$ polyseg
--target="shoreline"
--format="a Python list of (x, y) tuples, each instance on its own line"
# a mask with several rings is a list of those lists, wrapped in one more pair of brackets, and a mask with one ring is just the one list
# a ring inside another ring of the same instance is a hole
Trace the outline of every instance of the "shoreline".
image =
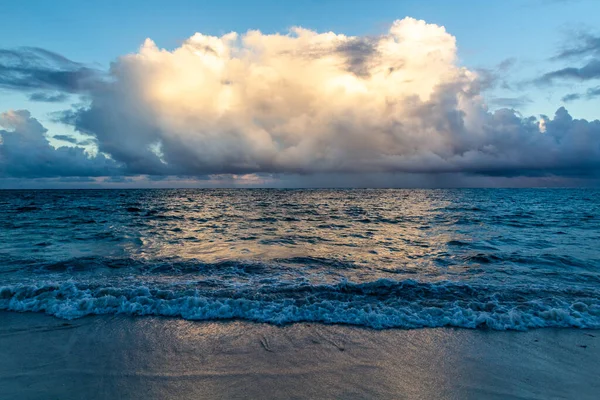
[(208, 398), (450, 398), (596, 398), (600, 390), (600, 363), (600, 330), (565, 328), (542, 328), (522, 332), (449, 328), (395, 329), (375, 330), (356, 326), (303, 323), (281, 326), (242, 321), (193, 321), (164, 317), (135, 317), (115, 315), (91, 316), (69, 321), (43, 314), (0, 311), (0, 398), (9, 399)]

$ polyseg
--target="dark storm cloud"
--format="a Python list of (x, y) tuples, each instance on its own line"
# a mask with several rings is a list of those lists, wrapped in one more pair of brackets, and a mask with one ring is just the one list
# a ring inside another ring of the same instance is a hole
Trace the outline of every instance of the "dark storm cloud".
[(35, 47), (26, 47), (15, 49), (0, 49), (0, 88), (22, 91), (36, 91), (32, 96), (33, 101), (62, 101), (56, 98), (61, 94), (41, 94), (40, 90), (46, 90), (63, 93), (79, 93), (89, 88), (100, 78), (101, 72), (71, 60), (59, 54)]
[(63, 147), (55, 148), (50, 145), (45, 135), (47, 130), (25, 110), (19, 110), (0, 113), (0, 126), (7, 130), (0, 129), (0, 177), (27, 178), (50, 177), (65, 177), (74, 176), (83, 177), (112, 175), (118, 172), (118, 165), (112, 160), (101, 154), (91, 158), (82, 147)]
[[(187, 171), (176, 164), (165, 165), (156, 153), (151, 150), (151, 144), (159, 142), (161, 131), (153, 125), (154, 117), (150, 111), (140, 107), (133, 115), (127, 110), (135, 104), (129, 101), (127, 93), (121, 91), (120, 87), (112, 87), (116, 92), (111, 91), (98, 93), (91, 107), (86, 107), (64, 112), (58, 121), (73, 126), (81, 133), (92, 136), (96, 139), (99, 150), (110, 155), (116, 160), (122, 163), (129, 174), (160, 175), (172, 175), (182, 174)], [(174, 143), (168, 146), (171, 154), (184, 157), (187, 152), (184, 144)], [(106, 102), (116, 101), (120, 104), (119, 109), (114, 108)], [(203, 165), (199, 161), (197, 166)], [(186, 162), (185, 158), (180, 162)]]

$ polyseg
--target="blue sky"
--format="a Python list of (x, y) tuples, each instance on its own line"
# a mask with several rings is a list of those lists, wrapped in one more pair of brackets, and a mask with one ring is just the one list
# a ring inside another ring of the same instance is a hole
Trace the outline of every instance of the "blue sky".
[[(72, 0), (44, 1), (25, 0), (5, 2), (1, 5), (0, 28), (0, 49), (13, 49), (28, 46), (45, 49), (96, 69), (107, 70), (110, 64), (123, 55), (137, 52), (146, 38), (151, 38), (160, 48), (175, 49), (196, 32), (218, 36), (233, 31), (243, 33), (254, 28), (264, 33), (285, 33), (290, 27), (298, 26), (320, 32), (333, 32), (364, 37), (375, 37), (386, 33), (393, 21), (408, 16), (444, 27), (457, 40), (459, 64), (475, 71), (488, 71), (502, 82), (482, 92), (491, 110), (506, 106), (513, 107), (525, 116), (553, 115), (560, 106), (566, 106), (571, 116), (591, 120), (599, 118), (598, 97), (583, 95), (599, 84), (593, 80), (560, 80), (547, 84), (534, 83), (546, 74), (567, 67), (580, 67), (586, 60), (551, 59), (563, 50), (571, 47), (581, 34), (597, 35), (597, 17), (600, 13), (600, 2), (592, 0), (423, 1), (401, 0), (344, 1), (340, 0), (270, 1), (207, 1), (173, 0), (169, 1), (143, 0), (89, 2)], [(74, 134), (76, 128), (56, 121), (53, 112), (65, 110), (81, 99), (71, 94), (66, 101), (58, 102), (29, 101), (29, 93), (0, 88), (0, 111), (11, 109), (26, 109), (49, 130), (50, 136), (58, 134)], [(561, 99), (568, 94), (579, 94), (579, 98), (566, 103)]]

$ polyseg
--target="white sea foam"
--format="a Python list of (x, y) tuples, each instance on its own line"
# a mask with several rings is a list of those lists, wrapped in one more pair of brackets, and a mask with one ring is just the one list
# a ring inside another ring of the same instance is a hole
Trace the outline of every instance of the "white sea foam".
[(300, 322), (313, 322), (351, 324), (379, 329), (388, 328), (452, 327), (526, 330), (530, 328), (557, 327), (600, 328), (600, 301), (594, 296), (566, 296), (542, 299), (534, 296), (525, 300), (518, 296), (482, 296), (475, 288), (450, 282), (440, 282), (436, 284), (423, 284), (413, 281), (396, 282), (387, 279), (362, 284), (348, 283), (310, 288), (295, 293), (288, 291), (270, 295), (257, 292), (228, 297), (212, 295), (195, 290), (158, 289), (149, 287), (91, 287), (81, 283), (69, 282), (32, 285), (20, 284), (0, 288), (0, 310), (44, 312), (64, 319), (74, 319), (88, 315), (105, 314), (147, 315), (177, 317), (194, 320), (240, 319), (277, 324)]

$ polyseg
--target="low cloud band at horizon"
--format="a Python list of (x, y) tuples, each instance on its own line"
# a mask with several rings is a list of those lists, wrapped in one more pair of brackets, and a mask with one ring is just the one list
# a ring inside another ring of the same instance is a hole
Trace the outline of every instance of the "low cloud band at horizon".
[[(62, 112), (59, 120), (91, 138), (97, 147), (97, 156), (84, 155), (83, 147), (55, 148), (43, 143), (45, 130), (24, 111), (7, 113), (0, 117), (2, 143), (0, 147), (0, 175), (9, 177), (154, 175), (161, 176), (204, 176), (214, 174), (437, 174), (458, 173), (497, 177), (536, 176), (597, 177), (600, 172), (600, 121), (574, 120), (564, 108), (559, 108), (553, 118), (522, 117), (516, 110), (504, 109), (490, 112), (481, 93), (482, 82), (477, 73), (458, 65), (456, 39), (439, 26), (408, 18), (394, 22), (386, 34), (376, 37), (356, 37), (292, 28), (288, 34), (264, 34), (258, 31), (214, 37), (197, 33), (172, 52), (158, 47), (148, 38), (138, 52), (117, 58), (105, 77), (77, 64), (69, 64), (73, 70), (62, 91), (80, 94), (87, 104)], [(35, 160), (21, 161), (19, 155), (33, 144), (32, 134), (38, 149), (44, 148), (45, 167), (36, 174)], [(62, 86), (45, 80), (43, 87), (26, 87), (41, 101), (53, 101)], [(81, 75), (85, 82), (72, 81)], [(78, 143), (63, 136), (64, 142)]]

